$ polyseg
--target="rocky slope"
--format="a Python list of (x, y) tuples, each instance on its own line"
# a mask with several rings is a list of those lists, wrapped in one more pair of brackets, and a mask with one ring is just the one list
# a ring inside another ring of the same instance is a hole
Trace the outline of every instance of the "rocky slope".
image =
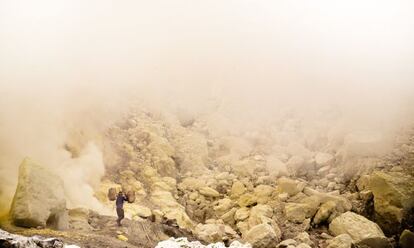
[[(196, 239), (206, 244), (220, 242), (227, 245), (236, 240), (250, 244), (253, 248), (282, 247), (296, 248), (317, 247), (412, 247), (414, 194), (414, 129), (406, 128), (394, 135), (392, 141), (375, 132), (354, 133), (338, 130), (339, 120), (333, 121), (330, 115), (311, 123), (303, 121), (300, 117), (290, 116), (265, 126), (253, 129), (235, 130), (223, 130), (215, 126), (216, 117), (210, 115), (194, 117), (136, 110), (102, 134), (100, 145), (105, 157), (106, 173), (95, 196), (110, 209), (113, 204), (106, 197), (107, 188), (116, 187), (135, 191), (137, 196), (136, 203), (126, 205), (127, 220), (124, 228), (116, 229), (113, 217), (106, 217), (85, 209), (73, 209), (68, 211), (68, 230), (56, 234), (77, 244), (95, 247), (105, 244), (122, 247), (122, 243), (131, 247), (154, 247), (160, 241), (172, 236)], [(11, 213), (23, 212), (16, 205), (20, 192), (19, 187)], [(15, 225), (28, 222), (11, 214)], [(36, 223), (46, 226), (50, 214)], [(67, 144), (70, 151), (82, 144)], [(8, 230), (26, 232), (8, 225)], [(29, 234), (38, 233), (36, 229)]]

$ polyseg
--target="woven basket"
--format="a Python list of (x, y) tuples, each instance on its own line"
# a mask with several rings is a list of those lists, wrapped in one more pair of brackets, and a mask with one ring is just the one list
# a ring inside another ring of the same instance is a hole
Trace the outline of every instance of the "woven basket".
[(108, 199), (111, 201), (117, 200), (116, 199), (117, 192), (115, 188), (109, 188), (108, 193)]

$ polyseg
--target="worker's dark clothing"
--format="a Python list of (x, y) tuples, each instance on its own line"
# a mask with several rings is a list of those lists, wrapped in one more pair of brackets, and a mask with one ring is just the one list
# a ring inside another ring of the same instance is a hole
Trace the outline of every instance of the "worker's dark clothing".
[(124, 217), (124, 209), (122, 208), (118, 208), (116, 209), (118, 217), (117, 221), (118, 225), (121, 225), (120, 221), (121, 223), (121, 221)]
[(127, 197), (123, 195), (118, 194), (116, 200), (116, 207), (119, 208), (123, 208), (123, 205), (126, 200), (127, 202)]
[(121, 227), (121, 221), (124, 217), (124, 212), (123, 205), (126, 200), (127, 202), (127, 197), (122, 194), (118, 194), (116, 200), (116, 209), (118, 217), (117, 222), (119, 227), (120, 225)]

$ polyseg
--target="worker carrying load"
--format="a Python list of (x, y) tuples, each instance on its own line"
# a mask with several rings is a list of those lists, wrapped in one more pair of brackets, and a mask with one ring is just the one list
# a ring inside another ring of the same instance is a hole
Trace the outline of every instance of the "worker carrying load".
[(117, 222), (118, 226), (121, 226), (121, 222), (124, 217), (124, 212), (123, 205), (125, 201), (129, 201), (127, 202), (132, 203), (135, 201), (135, 192), (133, 191), (128, 191), (126, 195), (122, 190), (119, 191), (117, 195), (116, 194), (116, 189), (111, 187), (108, 191), (108, 196), (109, 200), (113, 201), (115, 200), (117, 216), (118, 216)]

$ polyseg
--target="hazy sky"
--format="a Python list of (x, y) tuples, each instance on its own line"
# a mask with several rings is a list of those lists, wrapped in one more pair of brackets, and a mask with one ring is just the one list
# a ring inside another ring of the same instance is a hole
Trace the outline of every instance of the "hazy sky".
[[(287, 0), (283, 1), (271, 0), (256, 1), (236, 0), (141, 1), (75, 0), (12, 1), (0, 0), (0, 90), (2, 106), (20, 106), (24, 113), (30, 106), (35, 111), (52, 112), (62, 116), (62, 109), (71, 112), (83, 112), (78, 108), (109, 107), (115, 108), (130, 95), (146, 97), (155, 102), (166, 102), (197, 109), (210, 99), (214, 98), (236, 106), (235, 112), (271, 112), (275, 109), (289, 105), (302, 106), (335, 104), (351, 112), (361, 112), (357, 115), (372, 117), (379, 115), (385, 119), (399, 112), (413, 109), (414, 83), (414, 2), (409, 0), (351, 0), (347, 1), (331, 0)], [(3, 113), (11, 109), (3, 107)]]
[(275, 0), (257, 1), (236, 0), (232, 1), (181, 1), (80, 1), (44, 0), (38, 1), (0, 0), (0, 84), (21, 84), (26, 86), (33, 83), (113, 85), (138, 84), (150, 87), (204, 94), (213, 91), (230, 91), (237, 95), (248, 92), (264, 93), (297, 90), (307, 93), (315, 90), (322, 95), (340, 91), (370, 91), (374, 89), (400, 89), (412, 84), (414, 69), (414, 3), (408, 0), (386, 1), (371, 0), (357, 1), (318, 0), (279, 1)]

